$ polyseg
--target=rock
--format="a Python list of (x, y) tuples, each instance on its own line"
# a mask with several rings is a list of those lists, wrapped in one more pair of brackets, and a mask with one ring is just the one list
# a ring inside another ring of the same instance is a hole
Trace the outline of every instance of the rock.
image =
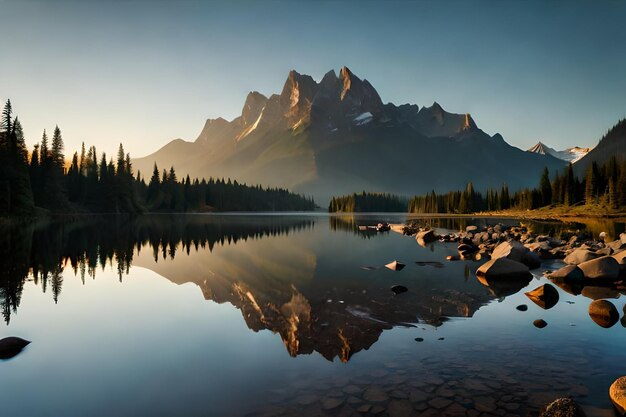
[(407, 400), (400, 399), (398, 400), (392, 400), (387, 407), (387, 411), (390, 417), (408, 417), (412, 416), (413, 410), (413, 405)]
[(541, 257), (536, 253), (532, 252), (524, 245), (516, 241), (511, 240), (511, 241), (502, 242), (494, 249), (491, 255), (492, 259), (503, 258), (508, 258), (508, 259), (523, 263), (531, 269), (538, 268), (541, 264)]
[(522, 311), (526, 311), (528, 310), (528, 306), (524, 304), (520, 305), (519, 304), (516, 308), (517, 310)]
[(533, 325), (538, 328), (545, 328), (548, 324), (547, 322), (542, 319), (538, 319), (534, 321), (533, 320)]
[(416, 234), (416, 240), (421, 246), (425, 246), (425, 244), (432, 242), (436, 240), (437, 240), (437, 236), (435, 235), (434, 230), (430, 229), (430, 230), (421, 231)]
[(458, 247), (457, 249), (459, 253), (464, 254), (464, 253), (468, 254), (472, 254), (476, 252), (478, 252), (479, 248), (475, 245), (472, 243), (461, 243)]
[(340, 407), (344, 402), (344, 398), (328, 397), (323, 399), (322, 404), (322, 408), (327, 411), (331, 411), (336, 409)]
[(592, 260), (598, 257), (596, 253), (586, 249), (579, 248), (575, 250), (568, 255), (564, 258), (564, 262), (569, 265), (578, 265), (585, 262)]
[(619, 313), (614, 305), (610, 302), (606, 300), (594, 300), (589, 306), (589, 314), (591, 318), (595, 323), (604, 328), (609, 328), (616, 324), (619, 319)]
[(363, 395), (363, 399), (368, 402), (379, 403), (385, 402), (389, 400), (389, 397), (386, 392), (379, 388), (374, 386), (372, 386), (365, 391)]
[(626, 415), (626, 375), (619, 378), (610, 386), (609, 393), (610, 398), (619, 414), (623, 416)]
[(344, 387), (343, 387), (342, 391), (347, 394), (350, 395), (357, 395), (361, 393), (362, 391), (362, 389), (355, 385), (353, 384), (351, 384)]
[(436, 397), (427, 402), (432, 408), (437, 409), (437, 410), (442, 409), (452, 404), (452, 401), (446, 398), (440, 397)]
[(489, 261), (479, 267), (476, 273), (488, 279), (510, 279), (527, 278), (531, 276), (528, 266), (527, 266), (522, 263), (506, 258), (497, 258)]
[(446, 258), (446, 260), (451, 261), (456, 261), (460, 259), (459, 256), (448, 255)]
[(493, 259), (502, 258), (506, 258), (514, 260), (521, 262), (521, 258), (523, 254), (530, 250), (524, 246), (520, 243), (516, 241), (511, 240), (509, 241), (503, 242), (496, 246), (493, 251), (492, 256)]
[(545, 284), (529, 292), (526, 292), (525, 295), (532, 301), (540, 307), (547, 310), (555, 306), (559, 300), (559, 296), (558, 292), (551, 284)]
[(573, 282), (578, 283), (582, 281), (584, 277), (583, 271), (579, 267), (575, 265), (567, 265), (549, 274), (548, 277), (551, 279), (555, 279), (562, 280), (569, 283)]
[(622, 244), (626, 244), (626, 233), (621, 233), (619, 238), (622, 243)]
[(538, 417), (586, 417), (586, 415), (582, 409), (573, 399), (569, 398), (560, 398), (543, 407)]
[(419, 337), (418, 337), (414, 339), (416, 342), (423, 342), (424, 340), (423, 338)]
[(587, 279), (616, 280), (619, 276), (619, 264), (615, 258), (608, 256), (604, 256), (599, 258), (584, 262), (578, 265)]
[(625, 244), (620, 241), (619, 239), (612, 242), (610, 242), (607, 244), (606, 244), (608, 248), (612, 249), (615, 253), (616, 252), (624, 248)]
[(540, 267), (541, 265), (541, 256), (537, 253), (529, 251), (522, 255), (522, 263), (523, 263), (529, 267), (529, 269), (535, 269)]
[(408, 290), (408, 288), (402, 285), (395, 285), (390, 288), (392, 292), (394, 292), (396, 295), (407, 292)]
[(614, 252), (614, 250), (613, 249), (609, 247), (605, 247), (605, 248), (597, 250), (596, 253), (597, 254), (601, 256), (609, 256), (613, 254)]
[(18, 337), (7, 337), (0, 340), (0, 359), (9, 359), (17, 355), (31, 342)]
[(387, 268), (394, 271), (399, 271), (403, 269), (406, 265), (403, 263), (399, 262), (396, 260), (394, 260), (394, 261), (387, 264), (384, 266)]
[(472, 233), (477, 231), (478, 229), (478, 227), (474, 225), (470, 225), (466, 227), (466, 232), (472, 232)]
[(616, 259), (620, 264), (626, 263), (625, 258), (626, 260), (626, 249), (623, 249), (613, 254), (612, 257)]

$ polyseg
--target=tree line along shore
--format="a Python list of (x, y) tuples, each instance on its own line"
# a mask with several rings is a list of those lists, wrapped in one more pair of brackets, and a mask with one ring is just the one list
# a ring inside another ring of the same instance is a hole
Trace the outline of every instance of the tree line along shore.
[(489, 189), (484, 193), (476, 190), (471, 182), (462, 190), (452, 191), (438, 195), (434, 190), (427, 194), (414, 196), (408, 199), (387, 193), (364, 192), (348, 195), (333, 197), (329, 205), (329, 213), (367, 212), (384, 212), (395, 211), (415, 214), (460, 215), (480, 214), (486, 216), (507, 216), (538, 218), (585, 217), (626, 217), (626, 162), (613, 157), (607, 163), (600, 165), (594, 162), (589, 168), (584, 178), (580, 179), (575, 176), (572, 164), (551, 176), (547, 168), (543, 170), (537, 187), (532, 189), (528, 188), (511, 193), (505, 183), (499, 190)]
[(134, 173), (130, 156), (120, 143), (116, 159), (108, 158), (106, 153), (98, 153), (94, 146), (87, 148), (83, 145), (80, 151), (73, 154), (69, 166), (66, 161), (62, 134), (60, 128), (56, 125), (50, 139), (45, 129), (40, 142), (30, 152), (26, 147), (22, 125), (18, 117), (14, 115), (11, 102), (7, 99), (0, 122), (0, 218), (29, 218), (63, 214), (68, 215), (103, 213), (128, 214), (132, 215), (153, 212), (267, 211), (297, 211), (314, 210), (316, 206), (312, 198), (293, 193), (285, 189), (246, 185), (225, 178), (192, 179), (188, 176), (179, 179), (173, 167), (161, 172), (155, 163), (151, 177), (147, 180), (140, 172)]

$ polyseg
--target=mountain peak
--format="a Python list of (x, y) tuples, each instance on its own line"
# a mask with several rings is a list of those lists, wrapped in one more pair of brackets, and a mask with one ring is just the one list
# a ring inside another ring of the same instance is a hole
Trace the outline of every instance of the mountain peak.
[(340, 78), (350, 78), (351, 75), (353, 75), (352, 73), (347, 66), (346, 67), (345, 65), (341, 67), (340, 72)]
[(262, 94), (257, 91), (252, 91), (247, 95), (246, 100), (243, 107), (241, 115), (244, 125), (248, 125), (253, 123), (256, 121), (264, 107), (267, 102), (268, 98)]
[(527, 151), (530, 152), (539, 154), (544, 155), (549, 155), (567, 162), (575, 163), (586, 155), (590, 150), (590, 148), (581, 148), (577, 146), (560, 151), (553, 149), (540, 141)]

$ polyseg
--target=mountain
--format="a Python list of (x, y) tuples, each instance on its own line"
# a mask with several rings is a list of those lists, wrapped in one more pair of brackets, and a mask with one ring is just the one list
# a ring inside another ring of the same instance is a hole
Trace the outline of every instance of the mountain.
[(623, 161), (626, 160), (626, 118), (621, 120), (608, 131), (600, 140), (597, 146), (576, 163), (574, 165), (574, 172), (579, 177), (583, 177), (587, 169), (595, 162), (601, 165), (607, 162), (613, 157)]
[(491, 136), (480, 130), (471, 115), (448, 113), (436, 101), (431, 107), (422, 107), (412, 104), (397, 105), (384, 102), (370, 82), (355, 75), (345, 66), (336, 75), (334, 70), (327, 72), (319, 83), (309, 76), (291, 70), (280, 94), (266, 96), (258, 92), (248, 93), (240, 116), (230, 121), (220, 118), (207, 120), (197, 139), (193, 142), (174, 140), (153, 154), (134, 160), (134, 168), (145, 174), (152, 172), (155, 161), (160, 169), (174, 166), (179, 176), (188, 174), (192, 177), (228, 177), (243, 182), (284, 187), (313, 196), (322, 204), (333, 196), (365, 190), (410, 195), (434, 190), (443, 191), (464, 188), (469, 180), (478, 189), (501, 186), (505, 181), (511, 189), (535, 185), (545, 165), (552, 171), (565, 166), (564, 162), (552, 156), (525, 152), (506, 143), (500, 134)]
[[(388, 275), (355, 281), (343, 275), (341, 280), (334, 279), (331, 286), (325, 279), (324, 265), (332, 264), (339, 248), (351, 239), (338, 238), (331, 242), (317, 241), (309, 234), (298, 232), (313, 226), (294, 216), (281, 220), (280, 229), (268, 218), (266, 226), (252, 223), (253, 230), (245, 234), (245, 223), (234, 229), (227, 223), (219, 223), (229, 237), (233, 233), (259, 237), (235, 240), (222, 238), (211, 248), (203, 245), (187, 251), (183, 249), (170, 256), (167, 262), (155, 260), (160, 256), (158, 244), (156, 250), (142, 250), (133, 255), (133, 266), (147, 268), (176, 284), (192, 283), (198, 286), (205, 299), (221, 304), (230, 304), (240, 311), (246, 326), (255, 333), (266, 329), (280, 337), (289, 355), (294, 356), (317, 352), (331, 362), (335, 357), (345, 363), (355, 354), (370, 347), (377, 342), (384, 331), (397, 327), (412, 327), (418, 323), (441, 327), (452, 317), (473, 317), (476, 311), (496, 298), (502, 298), (509, 294), (495, 293), (475, 279), (465, 280), (461, 279), (447, 280), (437, 276), (424, 276), (412, 285), (412, 290), (398, 297), (389, 289)], [(191, 228), (201, 233), (197, 238), (204, 238), (203, 230), (213, 231), (211, 219), (190, 219), (197, 226), (204, 224), (206, 228)], [(260, 233), (263, 227), (269, 228), (266, 234)], [(320, 244), (330, 250), (320, 250)], [(168, 246), (179, 247), (170, 241)], [(164, 234), (169, 237), (176, 234)]]
[(592, 148), (582, 148), (577, 146), (558, 151), (540, 142), (535, 145), (526, 151), (529, 152), (545, 155), (550, 155), (567, 162), (575, 163), (586, 155)]

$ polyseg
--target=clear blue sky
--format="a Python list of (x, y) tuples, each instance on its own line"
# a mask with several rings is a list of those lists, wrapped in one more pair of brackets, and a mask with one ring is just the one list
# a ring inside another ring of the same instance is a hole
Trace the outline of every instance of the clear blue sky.
[(40, 140), (42, 130), (59, 124), (63, 132), (68, 155), (84, 141), (110, 153), (122, 140), (133, 156), (145, 156), (174, 138), (195, 139), (206, 118), (238, 116), (247, 92), (255, 89), (267, 95), (280, 91), (290, 68), (320, 79), (326, 71), (346, 65), (373, 84), (385, 102), (429, 105), (435, 100), (451, 112), (470, 112), (480, 127), (490, 134), (501, 132), (508, 142), (524, 149), (541, 140), (556, 148), (594, 145), (602, 133), (626, 114), (626, 1), (436, 1), (386, 2), (276, 1), (64, 1), (0, 0), (0, 99), (10, 98), (24, 125), (29, 146)]

